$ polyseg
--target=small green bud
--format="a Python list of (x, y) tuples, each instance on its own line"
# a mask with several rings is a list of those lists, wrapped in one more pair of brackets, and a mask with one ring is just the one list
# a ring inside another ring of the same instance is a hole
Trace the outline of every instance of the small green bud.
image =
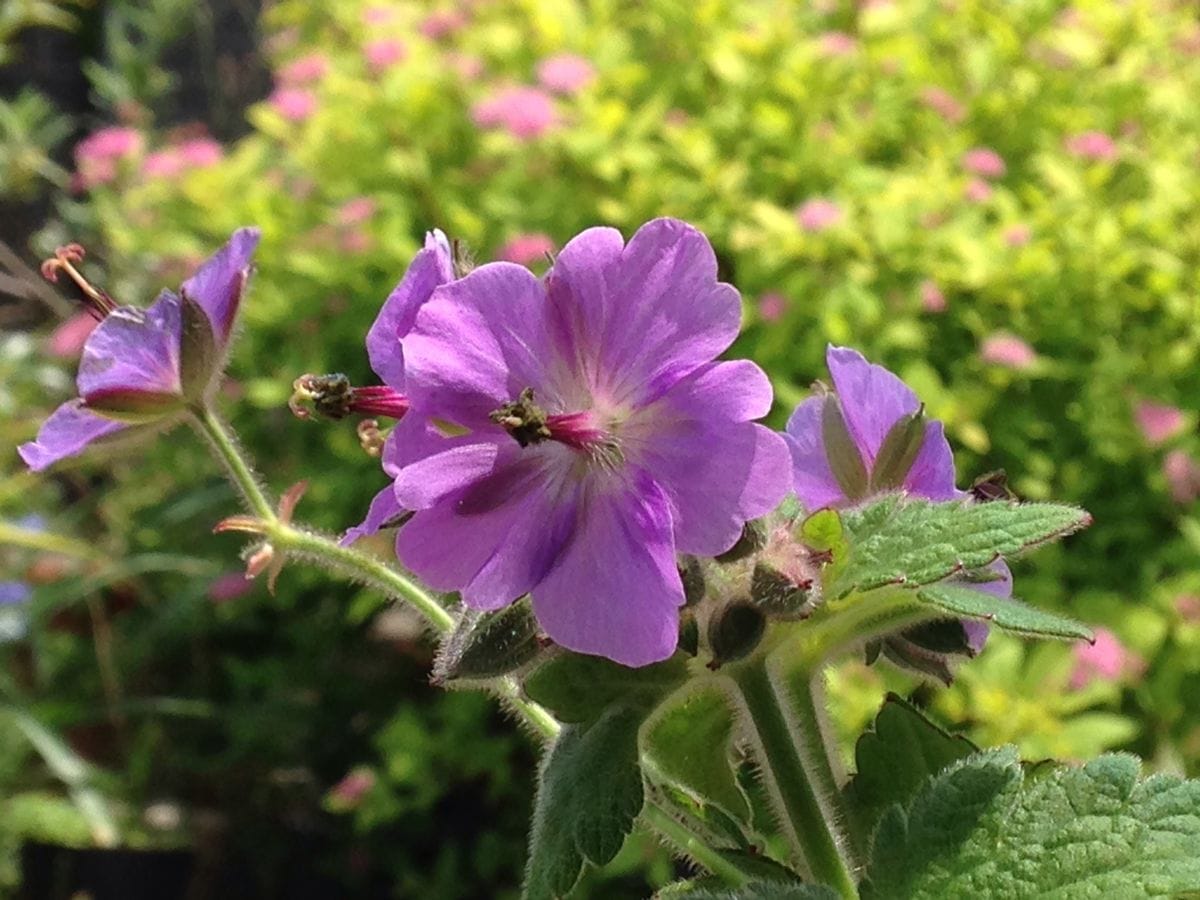
[(434, 681), (440, 683), (461, 680), (487, 679), (509, 674), (534, 658), (541, 648), (538, 638), (538, 627), (528, 601), (523, 599), (499, 610), (486, 612), (465, 609), (455, 629), (446, 639), (439, 650), (433, 673)]
[(708, 644), (714, 658), (708, 666), (715, 670), (724, 664), (745, 657), (757, 647), (765, 631), (766, 619), (762, 612), (750, 603), (743, 602), (730, 605), (719, 611), (710, 619), (707, 631)]
[(741, 535), (735, 544), (728, 550), (715, 557), (716, 561), (720, 563), (729, 563), (738, 561), (766, 547), (767, 539), (766, 531), (761, 521), (753, 520), (744, 524)]
[(797, 620), (806, 618), (812, 613), (812, 607), (809, 603), (810, 595), (811, 581), (799, 583), (792, 578), (765, 562), (760, 561), (755, 564), (751, 580), (751, 598), (757, 608), (767, 617), (789, 620)]

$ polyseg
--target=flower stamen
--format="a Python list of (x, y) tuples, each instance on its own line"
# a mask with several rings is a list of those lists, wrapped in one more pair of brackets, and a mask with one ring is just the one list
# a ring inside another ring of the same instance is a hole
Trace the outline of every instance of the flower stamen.
[(310, 418), (314, 412), (322, 417), (339, 420), (353, 413), (401, 419), (409, 409), (409, 402), (406, 397), (388, 386), (353, 386), (347, 376), (339, 373), (324, 375), (304, 374), (293, 381), (294, 392), (288, 405), (295, 416), (302, 419)]
[(85, 250), (80, 244), (72, 243), (56, 249), (54, 256), (41, 264), (40, 270), (43, 277), (51, 283), (57, 283), (59, 272), (65, 272), (84, 294), (89, 311), (98, 319), (102, 319), (116, 309), (117, 305), (113, 298), (104, 291), (93, 286), (78, 270), (74, 265), (85, 257)]

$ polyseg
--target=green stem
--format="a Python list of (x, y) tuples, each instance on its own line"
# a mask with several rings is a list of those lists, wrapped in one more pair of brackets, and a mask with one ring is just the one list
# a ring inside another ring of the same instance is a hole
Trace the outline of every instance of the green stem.
[(239, 451), (233, 438), (224, 425), (209, 407), (201, 404), (191, 407), (190, 411), (196, 428), (208, 441), (218, 459), (224, 466), (232, 481), (245, 500), (251, 511), (266, 523), (276, 523), (277, 517), (273, 505), (268, 499), (249, 465)]
[(59, 554), (83, 560), (97, 562), (108, 561), (110, 557), (97, 549), (94, 545), (69, 537), (53, 533), (23, 528), (8, 522), (0, 521), (0, 544)]
[(688, 828), (655, 800), (648, 799), (642, 813), (643, 821), (696, 862), (731, 886), (738, 887), (750, 882), (751, 877), (732, 862), (724, 857)]
[(772, 678), (765, 659), (758, 658), (730, 672), (745, 711), (755, 753), (767, 787), (777, 807), (784, 830), (800, 860), (804, 863), (815, 881), (832, 886), (843, 898), (858, 898), (858, 893), (846, 859), (842, 855), (843, 841), (835, 831), (833, 812), (811, 782), (803, 756), (804, 739), (799, 732), (799, 725), (790, 719), (781, 688)]

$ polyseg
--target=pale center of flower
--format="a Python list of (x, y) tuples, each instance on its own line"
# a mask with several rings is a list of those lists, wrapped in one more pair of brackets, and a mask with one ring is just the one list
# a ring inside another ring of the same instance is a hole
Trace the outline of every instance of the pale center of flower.
[(505, 404), (490, 413), (491, 420), (502, 427), (524, 448), (546, 441), (554, 441), (585, 453), (595, 461), (611, 468), (622, 461), (623, 455), (617, 436), (605, 426), (592, 411), (549, 414), (534, 402), (533, 388), (524, 388), (516, 400)]

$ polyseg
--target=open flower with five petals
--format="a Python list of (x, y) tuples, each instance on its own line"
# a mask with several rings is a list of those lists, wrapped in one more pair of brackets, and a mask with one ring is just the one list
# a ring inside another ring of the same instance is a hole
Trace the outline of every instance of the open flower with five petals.
[(462, 279), (443, 284), (421, 305), (403, 342), (403, 377), (411, 408), (393, 432), (389, 460), (396, 468), (395, 501), (413, 514), (397, 535), (398, 558), (435, 589), (459, 591), (473, 609), (497, 609), (528, 593), (541, 626), (560, 645), (637, 666), (663, 659), (675, 651), (679, 608), (685, 600), (675, 554), (716, 555), (734, 545), (746, 521), (774, 509), (790, 487), (788, 447), (780, 436), (755, 423), (771, 406), (771, 388), (761, 369), (747, 361), (715, 362), (739, 332), (741, 302), (735, 289), (717, 281), (717, 261), (705, 236), (679, 220), (659, 219), (644, 226), (626, 243), (613, 228), (590, 228), (565, 246), (543, 281), (519, 265), (501, 262), (481, 266)]

